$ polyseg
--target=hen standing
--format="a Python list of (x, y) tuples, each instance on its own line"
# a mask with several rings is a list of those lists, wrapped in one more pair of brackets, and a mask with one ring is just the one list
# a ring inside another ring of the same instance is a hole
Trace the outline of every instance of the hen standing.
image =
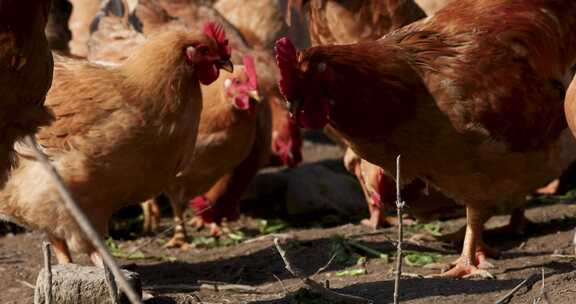
[(175, 221), (174, 236), (166, 247), (178, 247), (184, 250), (188, 249), (187, 238), (184, 220), (184, 209), (190, 198), (200, 195), (207, 191), (224, 175), (234, 170), (249, 154), (256, 139), (257, 133), (258, 118), (262, 115), (261, 106), (256, 103), (261, 99), (258, 95), (258, 83), (253, 61), (251, 57), (247, 56), (244, 61), (244, 66), (231, 75), (224, 74), (213, 84), (203, 89), (205, 107), (201, 116), (196, 145), (196, 149), (190, 163), (187, 164), (185, 170), (164, 191), (170, 199)]
[[(52, 88), (48, 94), (46, 103), (55, 114), (57, 120), (50, 126), (42, 129), (37, 135), (37, 140), (60, 173), (69, 189), (101, 235), (106, 235), (108, 220), (115, 211), (129, 203), (144, 200), (161, 192), (188, 163), (193, 151), (202, 104), (200, 84), (210, 84), (218, 78), (220, 68), (229, 68), (230, 51), (222, 27), (207, 23), (203, 32), (172, 31), (159, 34), (132, 54), (121, 66), (108, 68), (83, 61), (57, 57)], [(39, 164), (24, 146), (19, 152), (18, 165), (1, 194), (0, 214), (21, 225), (47, 233), (60, 263), (71, 262), (69, 249), (89, 254), (94, 264), (102, 266), (102, 259), (78, 228), (76, 222), (65, 209), (55, 188)]]
[(467, 207), (467, 228), (461, 257), (444, 276), (490, 275), (477, 267), (485, 265), (486, 246), (482, 242), (483, 225), (498, 205), (516, 207), (523, 204), (525, 194), (558, 175), (567, 164), (566, 149), (575, 146), (568, 136), (562, 108), (566, 75), (576, 58), (576, 2), (549, 0), (460, 0), (451, 3), (433, 16), (388, 34), (378, 41), (338, 46), (322, 46), (304, 50), (299, 55), (289, 41), (284, 39), (277, 43), (278, 61), (282, 74), (281, 86), (284, 94), (291, 104), (297, 120), (302, 126), (317, 128), (330, 124), (359, 156), (387, 170), (395, 168), (395, 155), (403, 155), (403, 183), (419, 177)]

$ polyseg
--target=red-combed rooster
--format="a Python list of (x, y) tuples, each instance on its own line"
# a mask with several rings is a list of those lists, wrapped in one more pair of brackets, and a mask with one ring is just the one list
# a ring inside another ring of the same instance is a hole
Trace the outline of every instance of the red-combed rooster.
[[(80, 206), (103, 237), (107, 231), (107, 222), (114, 212), (131, 202), (141, 201), (158, 194), (170, 184), (189, 161), (194, 149), (202, 103), (200, 84), (210, 84), (217, 79), (221, 68), (231, 70), (230, 51), (222, 26), (208, 22), (202, 31), (168, 31), (155, 36), (139, 48), (122, 65), (107, 67), (93, 64), (83, 60), (56, 57), (53, 84), (46, 98), (46, 105), (54, 112), (56, 119), (50, 126), (41, 129), (36, 136), (38, 143), (42, 146)], [(0, 214), (21, 225), (47, 233), (60, 264), (72, 261), (69, 249), (89, 254), (94, 264), (102, 266), (101, 257), (78, 227), (74, 219), (63, 206), (56, 187), (25, 145), (19, 148), (18, 164), (0, 195)]]
[(478, 267), (486, 265), (485, 254), (488, 249), (482, 241), (483, 225), (498, 205), (516, 207), (523, 204), (525, 194), (557, 176), (571, 159), (564, 158), (566, 150), (573, 148), (574, 143), (567, 139), (566, 124), (562, 109), (566, 76), (576, 57), (576, 2), (549, 0), (459, 0), (451, 3), (433, 16), (388, 34), (378, 41), (336, 46), (321, 46), (297, 52), (288, 39), (281, 39), (276, 46), (278, 63), (282, 74), (281, 89), (291, 106), (297, 122), (303, 127), (320, 128), (330, 124), (359, 156), (393, 173), (397, 154), (403, 155), (402, 177), (405, 183), (419, 177), (467, 207), (467, 226), (462, 254), (452, 269), (442, 276), (491, 275)]
[[(318, 0), (297, 0), (290, 3), (298, 10), (302, 10), (307, 17), (311, 40), (313, 46), (331, 44), (344, 44), (375, 40), (387, 33), (425, 17), (424, 13), (413, 0), (386, 0), (350, 1)], [(356, 174), (364, 190), (376, 185), (380, 188), (382, 193), (392, 193), (389, 203), (394, 201), (395, 183), (387, 178), (378, 178), (378, 174), (367, 174), (362, 178), (362, 166), (359, 166), (352, 171)], [(381, 208), (390, 204), (375, 203), (374, 196), (367, 195), (366, 198), (370, 215), (370, 219), (361, 221), (363, 225), (374, 228), (387, 224), (392, 224), (396, 222), (394, 217), (384, 217)], [(324, 131), (330, 138), (342, 146), (346, 146), (345, 140), (341, 139), (329, 125)], [(373, 173), (382, 169), (372, 168), (367, 162), (358, 160), (357, 164), (365, 163), (364, 170)], [(416, 189), (420, 187), (422, 181), (415, 181), (413, 186), (408, 184), (409, 188)]]

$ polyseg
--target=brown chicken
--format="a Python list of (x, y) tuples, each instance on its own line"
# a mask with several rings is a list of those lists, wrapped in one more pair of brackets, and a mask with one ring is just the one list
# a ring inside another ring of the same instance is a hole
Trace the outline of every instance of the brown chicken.
[(302, 126), (316, 128), (331, 125), (359, 156), (393, 173), (395, 156), (403, 155), (403, 184), (419, 178), (467, 207), (467, 226), (462, 255), (444, 276), (491, 275), (486, 271), (478, 268), (484, 265), (487, 248), (481, 238), (484, 223), (498, 206), (515, 207), (523, 204), (525, 194), (557, 176), (568, 165), (565, 152), (575, 146), (566, 135), (566, 124), (562, 108), (565, 87), (563, 80), (576, 58), (576, 2), (548, 0), (459, 0), (451, 3), (433, 16), (388, 34), (378, 41), (336, 46), (321, 46), (305, 50), (298, 54), (288, 39), (277, 42), (277, 58), (282, 74), (281, 87), (284, 95), (290, 101), (298, 123)]
[(244, 66), (236, 69), (235, 74), (223, 74), (215, 83), (202, 89), (205, 106), (201, 116), (196, 147), (192, 160), (174, 182), (170, 184), (164, 192), (169, 197), (174, 215), (175, 225), (174, 237), (166, 246), (187, 249), (187, 237), (183, 217), (186, 204), (191, 198), (204, 193), (224, 175), (234, 170), (250, 153), (257, 135), (257, 125), (260, 120), (259, 117), (262, 113), (261, 108), (266, 104), (256, 105), (260, 98), (258, 94), (258, 84), (253, 59), (247, 55), (244, 60)]
[(43, 106), (45, 97), (51, 83), (53, 63), (44, 32), (49, 13), (50, 1), (35, 1), (31, 3), (15, 0), (0, 0), (0, 7), (0, 104), (0, 185), (3, 185), (14, 159), (13, 146), (15, 142), (25, 136), (34, 134), (40, 126), (48, 124), (52, 117), (48, 110)]
[[(413, 0), (361, 1), (308, 0), (298, 0), (291, 3), (299, 10), (303, 10), (308, 17), (310, 35), (312, 39), (312, 45), (337, 44), (344, 44), (375, 40), (392, 30), (396, 29), (425, 17), (424, 13)], [(385, 217), (380, 207), (384, 207), (381, 203), (374, 204), (372, 197), (366, 196), (370, 214), (370, 219), (360, 221), (364, 225), (374, 228), (387, 224), (392, 225), (396, 223), (395, 217)], [(369, 173), (368, 179), (360, 179), (361, 175), (357, 175), (364, 190), (371, 184), (378, 184), (382, 192), (395, 193), (395, 183), (389, 179), (383, 180), (379, 178), (374, 179), (377, 175)], [(341, 146), (346, 147), (346, 142), (329, 125), (325, 130), (326, 135)], [(368, 166), (364, 160), (357, 164), (364, 163), (365, 168), (373, 173), (381, 170)], [(423, 183), (417, 180), (414, 185), (407, 185), (411, 188), (419, 189)], [(352, 170), (358, 174), (363, 170)]]
[[(71, 192), (102, 236), (106, 235), (108, 218), (127, 203), (144, 200), (161, 192), (190, 161), (193, 151), (202, 104), (200, 84), (208, 85), (218, 78), (220, 68), (230, 69), (230, 50), (221, 26), (210, 23), (205, 25), (204, 30), (191, 32), (171, 31), (159, 34), (137, 50), (120, 66), (107, 68), (80, 60), (56, 57), (53, 86), (47, 96), (46, 103), (57, 117), (53, 124), (38, 131), (37, 140), (60, 173)], [(75, 221), (62, 205), (56, 188), (26, 146), (20, 146), (18, 164), (1, 194), (0, 214), (26, 227), (47, 233), (60, 263), (71, 262), (69, 249), (89, 254), (94, 265), (102, 265), (101, 258), (81, 232)]]
[(312, 45), (343, 44), (374, 40), (393, 30), (425, 17), (425, 14), (413, 0), (369, 0), (361, 1), (347, 0), (343, 1), (327, 0), (291, 0), (292, 5), (299, 10), (303, 10), (308, 19), (308, 26)]

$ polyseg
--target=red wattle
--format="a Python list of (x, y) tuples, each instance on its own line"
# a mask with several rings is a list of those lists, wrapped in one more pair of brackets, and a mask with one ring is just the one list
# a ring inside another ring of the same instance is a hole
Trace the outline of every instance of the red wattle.
[(208, 85), (216, 81), (219, 75), (219, 71), (218, 67), (214, 64), (200, 64), (199, 66), (198, 64), (197, 76), (200, 83), (204, 85)]

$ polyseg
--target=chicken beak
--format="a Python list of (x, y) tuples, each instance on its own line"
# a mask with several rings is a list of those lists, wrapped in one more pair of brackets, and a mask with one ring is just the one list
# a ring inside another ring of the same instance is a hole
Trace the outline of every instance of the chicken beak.
[(217, 62), (219, 67), (220, 68), (230, 73), (233, 73), (234, 67), (231, 61), (229, 60), (220, 60)]
[(252, 91), (248, 91), (247, 93), (249, 97), (259, 103), (262, 100), (257, 90), (250, 90)]

